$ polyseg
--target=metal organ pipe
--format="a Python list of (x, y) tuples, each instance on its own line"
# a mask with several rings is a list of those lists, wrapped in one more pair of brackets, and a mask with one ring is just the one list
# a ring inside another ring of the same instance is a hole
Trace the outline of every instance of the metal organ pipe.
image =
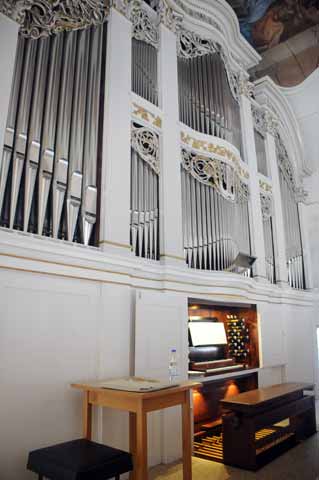
[[(16, 133), (16, 124), (18, 111), (20, 88), (21, 90), (21, 82), (24, 66), (24, 57), (26, 40), (23, 37), (19, 36), (17, 50), (13, 80), (11, 90), (5, 137), (5, 141), (3, 153), (1, 173), (0, 184), (0, 214), (2, 212), (9, 171), (13, 155), (13, 151)], [(2, 222), (5, 226), (9, 226), (9, 212), (4, 212), (2, 218)], [(9, 209), (10, 207), (10, 202), (7, 202)]]
[(241, 144), (240, 107), (233, 95), (230, 87), (225, 67), (220, 54), (216, 52), (186, 58), (182, 56), (178, 58), (179, 100), (181, 122), (187, 125), (197, 131), (224, 139), (236, 146), (240, 150)]
[(91, 235), (93, 227), (96, 221), (97, 209), (97, 172), (98, 136), (99, 108), (100, 98), (101, 68), (101, 63), (103, 32), (101, 25), (97, 27), (92, 27), (91, 33), (90, 58), (88, 77), (86, 117), (84, 149), (83, 182), (83, 197), (81, 213), (82, 225), (82, 231), (84, 244), (88, 245)]
[(136, 256), (142, 257), (158, 261), (160, 256), (159, 247), (159, 160), (158, 153), (159, 147), (157, 135), (152, 131), (140, 126), (132, 126), (131, 168), (130, 225), (130, 241), (132, 249)]
[(53, 229), (53, 237), (58, 238), (62, 212), (65, 196), (67, 189), (67, 181), (69, 161), (69, 151), (70, 131), (72, 107), (72, 96), (74, 81), (75, 60), (76, 56), (77, 32), (70, 32), (65, 34), (64, 51), (64, 60), (62, 68), (60, 91), (59, 108), (57, 129), (56, 152), (55, 156), (56, 160), (54, 173), (52, 199), (53, 207), (52, 221)]
[(281, 188), (281, 192), (283, 207), (286, 244), (286, 253), (288, 272), (288, 280), (291, 287), (298, 289), (306, 289), (305, 281), (303, 257), (301, 236), (298, 203), (297, 204), (295, 189), (290, 177), (287, 174), (284, 164), (280, 164), (279, 172)]
[[(47, 206), (50, 188), (54, 169), (55, 139), (59, 90), (62, 59), (62, 48), (63, 44), (61, 35), (56, 35), (51, 39), (50, 66), (48, 74), (45, 109), (42, 139), (42, 147), (40, 165), (38, 200), (38, 234), (42, 235), (44, 227), (45, 219), (47, 212)], [(46, 233), (50, 235), (50, 225), (47, 217)]]
[[(236, 193), (232, 198), (224, 192), (231, 190), (231, 183), (235, 177), (227, 173), (230, 167), (226, 167), (225, 181), (226, 187), (219, 185), (216, 178), (220, 178), (220, 171), (215, 178), (201, 178), (202, 172), (208, 172), (210, 160), (189, 152), (183, 151), (181, 171), (182, 179), (182, 211), (183, 217), (184, 251), (186, 262), (189, 267), (206, 270), (225, 270), (230, 267), (239, 251), (250, 254), (250, 243), (248, 197), (240, 187), (236, 187)], [(236, 176), (236, 182), (240, 182)], [(212, 170), (216, 167), (212, 166)]]
[(155, 105), (158, 105), (158, 84), (157, 51), (155, 47), (143, 41), (132, 38), (132, 91)]
[[(10, 101), (0, 182), (0, 203), (1, 225), (8, 227), (59, 238), (66, 238), (89, 244), (92, 228), (96, 220), (98, 127), (100, 110), (100, 88), (104, 25), (75, 32), (61, 33), (37, 40), (33, 40), (19, 37), (14, 77)], [(79, 228), (78, 215), (81, 208), (82, 228)]]

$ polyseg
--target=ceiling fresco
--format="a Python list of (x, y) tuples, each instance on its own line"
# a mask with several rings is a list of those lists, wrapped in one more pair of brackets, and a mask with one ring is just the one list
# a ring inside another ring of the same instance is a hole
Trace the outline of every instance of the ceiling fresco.
[(306, 78), (319, 64), (319, 0), (227, 0), (237, 14), (242, 34), (247, 40), (263, 57), (261, 64), (254, 70), (253, 75), (257, 77), (268, 74), (278, 83), (285, 86), (290, 86), (298, 84)]

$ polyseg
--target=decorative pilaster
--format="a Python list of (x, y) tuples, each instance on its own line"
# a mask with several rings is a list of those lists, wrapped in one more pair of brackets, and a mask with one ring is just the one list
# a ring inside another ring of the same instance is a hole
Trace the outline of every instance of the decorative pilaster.
[(0, 50), (0, 63), (3, 67), (0, 77), (0, 171), (1, 169), (2, 155), (4, 143), (7, 117), (9, 105), (11, 88), (13, 77), (15, 59), (17, 44), (19, 25), (7, 17), (0, 13), (0, 43), (2, 47)]
[(243, 140), (244, 156), (249, 166), (250, 174), (250, 225), (252, 249), (252, 255), (257, 257), (254, 267), (254, 278), (266, 281), (265, 246), (263, 228), (263, 223), (259, 184), (257, 160), (254, 133), (254, 125), (250, 100), (246, 95), (242, 94), (240, 98), (242, 130), (243, 134)]
[(276, 283), (286, 286), (288, 282), (288, 275), (286, 259), (284, 222), (279, 175), (275, 141), (274, 136), (268, 131), (265, 138), (267, 160), (272, 180), (272, 184), (274, 211), (273, 219), (274, 223), (275, 254), (276, 276)]
[(160, 198), (160, 232), (161, 260), (166, 263), (184, 263), (183, 246), (182, 221), (180, 155), (181, 156), (179, 124), (178, 89), (177, 68), (176, 35), (161, 23), (160, 28), (161, 46), (159, 58), (159, 67), (161, 82), (161, 105), (163, 112), (163, 117), (161, 153)]
[(101, 188), (100, 245), (104, 250), (117, 252), (122, 254), (131, 253), (129, 234), (130, 216), (130, 169), (131, 133), (131, 22), (114, 8), (112, 7), (108, 26), (107, 53), (105, 83), (105, 99), (103, 137), (103, 152)]

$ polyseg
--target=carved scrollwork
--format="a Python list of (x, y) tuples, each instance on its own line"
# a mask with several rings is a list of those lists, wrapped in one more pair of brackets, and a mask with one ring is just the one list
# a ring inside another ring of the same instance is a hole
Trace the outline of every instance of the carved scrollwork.
[(255, 88), (254, 84), (250, 82), (247, 75), (242, 71), (240, 71), (238, 75), (237, 81), (238, 89), (239, 94), (247, 97), (250, 98), (254, 97)]
[(247, 184), (243, 182), (235, 168), (231, 164), (222, 161), (214, 157), (209, 157), (196, 154), (182, 148), (182, 161), (181, 161), (183, 168), (201, 182), (216, 189), (223, 197), (230, 201), (238, 203), (248, 201), (249, 195), (249, 189)]
[[(179, 30), (183, 21), (183, 15), (182, 15), (175, 11), (170, 7), (168, 5), (166, 1), (167, 0), (159, 0), (159, 4), (158, 9), (160, 21), (162, 23), (169, 29), (175, 33)], [(184, 5), (183, 4), (183, 9), (185, 9)]]
[(273, 216), (273, 205), (272, 196), (268, 193), (264, 192), (260, 192), (260, 196), (261, 206), (263, 221), (266, 221)]
[(294, 172), (288, 154), (287, 150), (283, 142), (281, 137), (278, 132), (276, 132), (275, 139), (277, 155), (277, 159), (279, 167), (285, 179), (293, 192), (297, 192), (297, 189)]
[(243, 94), (250, 97), (253, 96), (254, 86), (249, 81), (248, 83), (247, 75), (242, 71), (235, 72), (231, 66), (229, 58), (222, 46), (211, 39), (202, 37), (195, 33), (184, 29), (180, 29), (177, 38), (177, 49), (179, 57), (188, 58), (192, 58), (214, 53), (218, 53), (224, 64), (231, 91), (235, 99), (239, 102), (239, 95)]
[(133, 124), (132, 129), (131, 145), (133, 149), (138, 153), (143, 160), (149, 164), (154, 171), (158, 174), (160, 173), (159, 154), (159, 140), (157, 135), (152, 131), (146, 128), (142, 127), (135, 127)]
[(158, 27), (154, 23), (147, 11), (143, 8), (140, 1), (134, 1), (132, 5), (131, 14), (131, 19), (133, 27), (133, 36), (135, 39), (143, 41), (151, 45), (157, 49), (159, 46), (159, 34)]
[(111, 3), (112, 7), (113, 7), (120, 13), (126, 17), (129, 17), (129, 10), (130, 0), (112, 0)]
[(5, 0), (0, 7), (0, 12), (6, 14), (21, 25), (21, 32), (24, 36), (36, 39), (42, 36), (47, 36), (51, 34), (66, 30), (72, 30), (85, 28), (89, 26), (99, 24), (105, 21), (109, 11), (109, 3), (102, 0), (22, 0), (16, 1), (12, 0)]
[(266, 133), (270, 133), (274, 137), (277, 131), (279, 122), (278, 121), (273, 113), (266, 109), (258, 106), (252, 103), (251, 108), (252, 106), (252, 112), (254, 123), (255, 128), (261, 135), (265, 137)]
[(265, 111), (261, 108), (257, 107), (256, 105), (252, 104), (251, 107), (255, 130), (260, 133), (263, 137), (265, 137), (267, 132), (267, 125), (265, 115)]
[(217, 50), (217, 44), (213, 40), (209, 39), (202, 38), (194, 32), (188, 31), (184, 29), (181, 29), (178, 35), (178, 56), (186, 58), (193, 58), (199, 56), (205, 55), (211, 53), (215, 53)]

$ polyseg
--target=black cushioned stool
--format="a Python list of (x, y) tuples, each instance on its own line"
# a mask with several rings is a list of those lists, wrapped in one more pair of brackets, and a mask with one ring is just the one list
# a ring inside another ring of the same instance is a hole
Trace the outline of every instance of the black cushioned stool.
[(130, 454), (120, 450), (103, 445), (84, 439), (80, 439), (63, 443), (49, 447), (36, 450), (29, 453), (27, 468), (32, 471), (38, 474), (40, 480), (46, 479), (53, 480), (104, 480), (112, 478), (119, 480), (121, 474), (128, 472), (132, 470), (132, 459)]

